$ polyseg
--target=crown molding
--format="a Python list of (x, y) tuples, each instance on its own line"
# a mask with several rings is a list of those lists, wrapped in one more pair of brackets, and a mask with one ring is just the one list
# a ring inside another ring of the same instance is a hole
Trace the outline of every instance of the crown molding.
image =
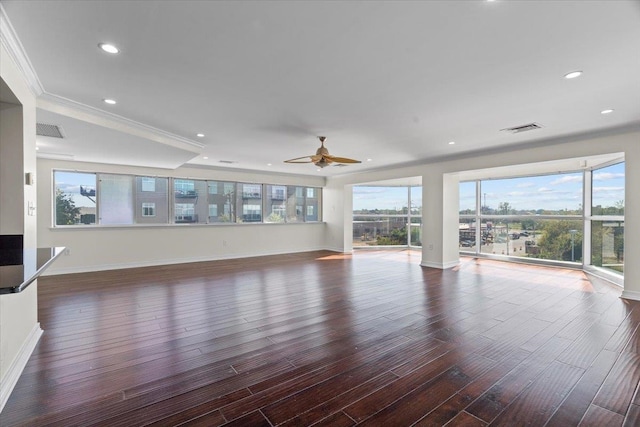
[(204, 146), (203, 144), (175, 134), (111, 113), (56, 95), (46, 92), (36, 73), (16, 32), (10, 21), (2, 4), (0, 2), (0, 42), (25, 78), (28, 86), (37, 99), (37, 107), (53, 112), (119, 131), (184, 150), (196, 153), (200, 153)]
[(0, 4), (0, 42), (25, 78), (28, 85), (33, 94), (37, 97), (45, 92), (32, 64), (27, 55), (25, 50), (16, 33), (1, 3)]
[(67, 98), (45, 92), (37, 98), (37, 106), (38, 108), (73, 118), (97, 125), (181, 149), (196, 153), (200, 153), (206, 145), (189, 139), (106, 111), (77, 102)]

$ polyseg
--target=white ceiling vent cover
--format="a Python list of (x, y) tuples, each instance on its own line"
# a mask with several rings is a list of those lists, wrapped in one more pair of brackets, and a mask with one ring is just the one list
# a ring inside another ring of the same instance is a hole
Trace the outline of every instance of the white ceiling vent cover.
[(537, 129), (541, 129), (543, 126), (539, 124), (534, 122), (535, 123), (531, 123), (519, 126), (509, 128), (501, 129), (500, 131), (508, 132), (513, 133), (519, 133), (533, 130)]
[(36, 123), (36, 134), (39, 136), (51, 137), (55, 138), (59, 138), (61, 139), (65, 137), (60, 126), (50, 124)]

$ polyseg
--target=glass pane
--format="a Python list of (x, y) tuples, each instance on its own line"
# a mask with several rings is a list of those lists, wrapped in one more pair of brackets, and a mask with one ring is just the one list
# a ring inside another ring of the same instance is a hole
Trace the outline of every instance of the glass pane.
[(132, 224), (134, 215), (133, 200), (133, 177), (126, 175), (117, 175), (99, 174), (99, 180), (100, 184), (99, 191), (99, 206), (100, 204), (99, 221), (100, 224)]
[(484, 214), (500, 215), (578, 215), (582, 213), (583, 173), (569, 173), (567, 174), (560, 174), (481, 181), (481, 202)]
[[(168, 206), (168, 178), (146, 177), (135, 177), (135, 204), (136, 202), (135, 222), (142, 224), (165, 224), (169, 222)], [(150, 216), (149, 208), (152, 204), (154, 207), (154, 214)]]
[(235, 183), (231, 182), (215, 181), (208, 181), (208, 222), (212, 223), (227, 222), (236, 222), (235, 203), (236, 190)]
[(321, 198), (321, 192), (319, 188), (307, 188), (306, 207), (306, 211), (305, 222), (315, 222), (321, 220), (320, 214)]
[(407, 187), (385, 187), (363, 186), (355, 186), (353, 189), (353, 214), (408, 214), (408, 191)]
[(56, 202), (55, 225), (96, 224), (96, 175), (92, 173), (80, 173), (74, 172), (54, 171), (54, 181)]
[(303, 222), (305, 217), (304, 206), (305, 202), (304, 193), (304, 187), (287, 186), (287, 199), (286, 206), (287, 216), (286, 218), (287, 222)]
[(623, 162), (592, 171), (592, 215), (624, 215), (625, 191), (625, 163)]
[(367, 246), (390, 245), (408, 245), (407, 228), (406, 217), (368, 217), (354, 216), (353, 225), (353, 246)]
[(591, 264), (595, 266), (602, 267), (620, 273), (624, 272), (624, 221), (591, 221), (591, 243), (592, 247)]
[(462, 215), (469, 215), (476, 214), (476, 181), (470, 182), (461, 182), (459, 185), (459, 213)]
[(208, 218), (209, 209), (209, 205), (207, 201), (207, 182), (199, 180), (177, 179), (173, 179), (174, 189), (174, 223), (206, 223)]
[(239, 194), (238, 200), (240, 215), (238, 219), (239, 222), (262, 222), (262, 184), (249, 184), (237, 183)]
[(459, 243), (460, 251), (469, 252), (475, 252), (476, 240), (476, 219), (461, 218), (459, 222)]
[(568, 220), (554, 219), (546, 220), (524, 219), (497, 219), (482, 222), (482, 244), (481, 253), (534, 258), (558, 261), (581, 262), (582, 258), (582, 241), (583, 237), (582, 226), (583, 222), (579, 220)]
[(266, 185), (266, 213), (265, 222), (270, 223), (281, 223), (285, 222), (286, 212), (287, 188), (286, 186), (278, 185)]
[(411, 223), (410, 226), (411, 233), (410, 234), (410, 245), (412, 246), (421, 247), (422, 245), (422, 225), (420, 224), (415, 224)]
[(411, 214), (413, 215), (420, 216), (422, 213), (422, 186), (410, 187), (411, 205)]

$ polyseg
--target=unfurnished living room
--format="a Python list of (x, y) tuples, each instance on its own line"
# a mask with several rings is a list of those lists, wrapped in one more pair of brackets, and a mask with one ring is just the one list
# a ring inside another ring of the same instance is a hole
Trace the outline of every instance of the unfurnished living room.
[(0, 425), (5, 426), (613, 426), (640, 426), (640, 236), (640, 115), (640, 1), (158, 1), (0, 0)]

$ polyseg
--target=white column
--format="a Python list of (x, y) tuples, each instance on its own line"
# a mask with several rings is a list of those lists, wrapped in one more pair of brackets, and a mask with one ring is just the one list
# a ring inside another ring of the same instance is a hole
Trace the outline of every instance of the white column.
[(423, 227), (422, 266), (444, 269), (452, 267), (459, 263), (458, 233), (459, 194), (459, 180), (456, 174), (446, 174), (436, 171), (429, 171), (423, 175), (422, 183), (423, 189), (423, 198), (422, 219)]
[(640, 301), (640, 245), (637, 244), (640, 237), (640, 197), (638, 197), (638, 189), (640, 189), (640, 140), (633, 144), (628, 144), (625, 154), (625, 220), (624, 243), (624, 290), (621, 297)]

